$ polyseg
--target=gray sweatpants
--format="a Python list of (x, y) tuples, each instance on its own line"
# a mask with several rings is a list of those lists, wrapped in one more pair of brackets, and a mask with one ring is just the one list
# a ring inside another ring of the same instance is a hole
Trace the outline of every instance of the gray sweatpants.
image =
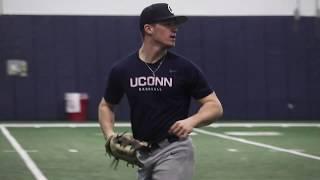
[(160, 147), (153, 151), (139, 151), (138, 156), (139, 160), (144, 164), (144, 167), (138, 169), (138, 180), (191, 180), (193, 176), (194, 164), (194, 153), (193, 148), (192, 141), (190, 137), (186, 138), (188, 139), (181, 140), (171, 143), (166, 140), (160, 143)]

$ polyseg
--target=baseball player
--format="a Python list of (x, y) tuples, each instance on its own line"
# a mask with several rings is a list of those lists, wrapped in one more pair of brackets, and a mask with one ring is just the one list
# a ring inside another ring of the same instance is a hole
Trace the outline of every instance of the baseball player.
[[(105, 92), (99, 106), (99, 122), (106, 139), (114, 135), (115, 105), (119, 103), (124, 94), (127, 96), (130, 105), (132, 132), (135, 139), (149, 143), (149, 147), (138, 151), (138, 158), (144, 166), (138, 169), (138, 180), (187, 180), (192, 179), (194, 164), (194, 153), (191, 139), (189, 135), (195, 127), (199, 127), (207, 125), (211, 123), (222, 115), (223, 110), (220, 102), (213, 90), (210, 87), (201, 71), (194, 64), (183, 57), (167, 50), (175, 46), (178, 28), (179, 25), (187, 21), (187, 17), (183, 16), (175, 16), (167, 3), (157, 3), (144, 8), (140, 16), (140, 28), (143, 41), (140, 49), (113, 65), (107, 80)], [(200, 104), (199, 110), (193, 116), (188, 116), (188, 112), (191, 98), (196, 99)]]

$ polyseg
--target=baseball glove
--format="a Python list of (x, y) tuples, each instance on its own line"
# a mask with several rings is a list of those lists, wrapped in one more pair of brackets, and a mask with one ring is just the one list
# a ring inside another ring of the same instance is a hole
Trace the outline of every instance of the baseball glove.
[(105, 147), (106, 152), (111, 158), (113, 155), (114, 159), (111, 165), (112, 167), (113, 165), (115, 170), (116, 169), (120, 159), (124, 161), (127, 162), (127, 167), (130, 163), (132, 166), (136, 165), (142, 168), (143, 164), (138, 160), (137, 155), (137, 150), (138, 150), (144, 147), (147, 147), (147, 144), (134, 139), (132, 135), (127, 133), (124, 133), (120, 134), (114, 135), (108, 138)]

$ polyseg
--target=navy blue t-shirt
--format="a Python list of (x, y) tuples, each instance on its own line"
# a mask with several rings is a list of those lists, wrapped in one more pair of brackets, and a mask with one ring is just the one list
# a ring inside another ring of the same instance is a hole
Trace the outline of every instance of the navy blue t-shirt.
[[(154, 64), (148, 64), (149, 68), (139, 57), (137, 51), (124, 59), (116, 63), (112, 68), (108, 77), (104, 98), (109, 103), (117, 105), (125, 93), (127, 97), (130, 105), (130, 111), (133, 136), (140, 140), (151, 142), (157, 142), (169, 136), (168, 131), (172, 124), (178, 120), (184, 119), (188, 117), (188, 113), (191, 97), (199, 99), (208, 95), (213, 92), (201, 71), (192, 63), (184, 58), (178, 55), (168, 51), (166, 55), (161, 60)], [(159, 67), (154, 76), (149, 67), (155, 70)]]

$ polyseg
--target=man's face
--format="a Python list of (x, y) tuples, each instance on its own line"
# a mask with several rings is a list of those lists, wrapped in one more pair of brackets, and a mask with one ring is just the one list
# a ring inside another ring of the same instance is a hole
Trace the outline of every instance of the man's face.
[(176, 42), (176, 34), (178, 29), (176, 23), (173, 21), (170, 21), (166, 22), (162, 22), (151, 25), (153, 26), (153, 30), (152, 35), (153, 40), (163, 45), (164, 47), (169, 48), (174, 47)]

